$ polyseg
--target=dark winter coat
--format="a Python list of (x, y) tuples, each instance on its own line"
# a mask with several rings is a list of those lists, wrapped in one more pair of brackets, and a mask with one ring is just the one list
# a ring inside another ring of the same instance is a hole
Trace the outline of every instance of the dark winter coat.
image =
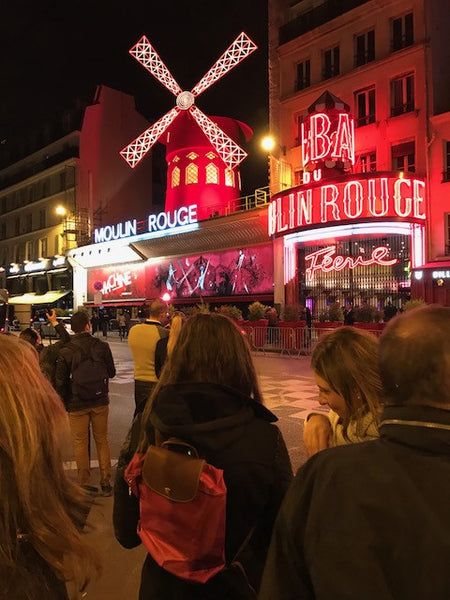
[(379, 440), (324, 450), (311, 458), (298, 472), (284, 500), (275, 527), (261, 589), (260, 600), (385, 600), (422, 599), (447, 600), (450, 588), (450, 411), (422, 406), (401, 407), (393, 406), (385, 409), (381, 419)]
[(57, 342), (51, 344), (43, 349), (39, 356), (40, 367), (42, 371), (50, 381), (55, 388), (56, 367), (57, 359), (61, 350), (64, 346), (67, 343), (71, 340), (71, 336), (63, 324), (59, 323), (54, 327), (60, 338)]
[(80, 400), (74, 393), (70, 384), (70, 376), (74, 359), (78, 357), (80, 350), (86, 353), (93, 351), (98, 358), (103, 360), (106, 366), (109, 378), (115, 377), (116, 371), (113, 357), (109, 345), (105, 342), (87, 332), (83, 332), (73, 336), (70, 342), (63, 347), (60, 352), (57, 360), (55, 378), (55, 388), (63, 400), (67, 411), (71, 412), (108, 404), (109, 400), (107, 395), (101, 398), (92, 400), (88, 402)]
[[(254, 532), (241, 558), (251, 582), (258, 589), (274, 521), (284, 494), (292, 478), (292, 470), (286, 447), (280, 431), (273, 423), (277, 418), (262, 405), (232, 388), (211, 384), (189, 383), (165, 386), (155, 398), (151, 415), (152, 424), (165, 437), (176, 436), (192, 444), (209, 463), (224, 470), (224, 478), (227, 488), (226, 542), (225, 551), (227, 563), (232, 560), (251, 529), (255, 526)], [(220, 583), (220, 574), (205, 584), (192, 584), (180, 580), (158, 566), (148, 554), (142, 570), (140, 599), (150, 600), (226, 598)], [(119, 459), (115, 485), (114, 511), (113, 515), (116, 539), (125, 547), (131, 548), (141, 543), (136, 531), (139, 516), (138, 500), (130, 495), (124, 479), (125, 461)]]

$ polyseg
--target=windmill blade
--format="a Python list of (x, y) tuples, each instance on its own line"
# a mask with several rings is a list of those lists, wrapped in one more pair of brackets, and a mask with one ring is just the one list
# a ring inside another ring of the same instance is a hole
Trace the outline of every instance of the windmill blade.
[(158, 139), (170, 125), (177, 116), (180, 111), (177, 107), (174, 107), (137, 138), (122, 150), (120, 152), (121, 155), (132, 168), (136, 166)]
[(141, 64), (161, 83), (177, 97), (182, 91), (180, 87), (171, 74), (155, 50), (150, 43), (146, 36), (143, 36), (129, 51), (132, 56)]
[(191, 93), (196, 97), (229, 71), (250, 54), (258, 48), (246, 34), (242, 32), (217, 61), (192, 90)]
[(217, 126), (214, 122), (195, 106), (193, 106), (188, 110), (194, 118), (201, 129), (222, 159), (229, 168), (233, 169), (243, 161), (248, 154), (241, 148)]

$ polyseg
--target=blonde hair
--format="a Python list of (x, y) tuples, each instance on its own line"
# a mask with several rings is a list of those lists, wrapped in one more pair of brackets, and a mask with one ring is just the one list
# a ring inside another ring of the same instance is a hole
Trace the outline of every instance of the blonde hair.
[(356, 421), (356, 431), (359, 436), (363, 436), (362, 425), (364, 416), (370, 412), (373, 417), (374, 423), (378, 426), (379, 419), (383, 403), (383, 395), (378, 360), (379, 346), (378, 339), (371, 333), (348, 326), (344, 326), (336, 329), (319, 340), (314, 349), (311, 360), (311, 367), (331, 388), (344, 399), (347, 409), (347, 413), (343, 420), (343, 427), (344, 437), (347, 437), (347, 429), (350, 421)]
[[(82, 490), (66, 476), (63, 466), (61, 447), (64, 433), (68, 431), (67, 415), (61, 400), (49, 382), (40, 371), (37, 352), (30, 344), (13, 336), (0, 335), (0, 532), (0, 568), (2, 583), (5, 588), (30, 576), (25, 557), (33, 556), (43, 564), (48, 566), (58, 580), (74, 583), (78, 590), (84, 589), (91, 577), (100, 573), (99, 557), (82, 538), (81, 530), (87, 513)], [(27, 600), (35, 590), (20, 596)]]
[(184, 314), (180, 312), (176, 312), (173, 316), (171, 320), (170, 331), (167, 346), (167, 355), (169, 356), (172, 352), (179, 335), (184, 322), (185, 318)]

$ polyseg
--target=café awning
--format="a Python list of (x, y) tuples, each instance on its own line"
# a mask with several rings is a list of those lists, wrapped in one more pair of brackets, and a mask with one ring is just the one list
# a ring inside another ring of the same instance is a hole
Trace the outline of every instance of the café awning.
[(50, 291), (44, 294), (39, 295), (35, 293), (28, 293), (18, 296), (14, 296), (9, 298), (9, 304), (19, 305), (28, 304), (36, 305), (39, 304), (51, 304), (57, 301), (61, 298), (69, 294), (71, 290), (67, 291)]

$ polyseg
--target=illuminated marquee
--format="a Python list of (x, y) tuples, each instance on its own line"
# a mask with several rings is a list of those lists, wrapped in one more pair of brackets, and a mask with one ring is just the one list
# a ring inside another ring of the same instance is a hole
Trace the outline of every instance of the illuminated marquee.
[(354, 143), (354, 119), (346, 112), (339, 112), (333, 120), (328, 114), (322, 113), (316, 113), (309, 116), (302, 124), (302, 152), (303, 168), (319, 161), (328, 161), (348, 163), (352, 166), (355, 162)]
[(350, 220), (375, 219), (390, 217), (422, 222), (426, 218), (424, 206), (425, 202), (425, 184), (423, 180), (413, 177), (401, 177), (396, 174), (382, 177), (361, 176), (357, 178), (346, 178), (337, 182), (320, 185), (300, 186), (283, 195), (276, 196), (269, 206), (268, 231), (270, 235), (284, 234), (306, 226), (327, 224)]
[(384, 266), (392, 266), (399, 261), (396, 259), (386, 259), (389, 253), (389, 249), (384, 246), (380, 246), (373, 249), (371, 256), (367, 259), (360, 255), (356, 257), (336, 255), (336, 250), (335, 246), (330, 246), (311, 253), (305, 256), (305, 261), (310, 261), (310, 265), (306, 269), (306, 278), (311, 281), (314, 277), (315, 272), (319, 270), (323, 272), (340, 271), (346, 268), (353, 269), (360, 267), (375, 265)]
[[(174, 229), (195, 223), (197, 222), (197, 205), (191, 205), (188, 207), (181, 207), (173, 211), (163, 212), (149, 215), (147, 221), (139, 222), (135, 219), (114, 225), (108, 225), (94, 231), (94, 243), (108, 242), (119, 239), (134, 236), (139, 234), (150, 233)], [(148, 227), (141, 227), (146, 224)]]

